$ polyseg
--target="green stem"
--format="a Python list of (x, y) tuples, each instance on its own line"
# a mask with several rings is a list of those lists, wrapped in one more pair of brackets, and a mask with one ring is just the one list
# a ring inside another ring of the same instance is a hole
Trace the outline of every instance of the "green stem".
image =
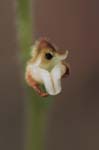
[[(28, 135), (26, 144), (27, 146), (27, 150), (43, 150), (44, 148), (44, 135), (43, 137), (45, 127), (46, 113), (47, 107), (49, 106), (49, 102), (50, 102), (52, 98), (51, 97), (47, 98), (42, 98), (36, 95), (36, 93), (30, 88), (25, 85), (26, 89), (26, 91), (28, 94), (27, 105), (28, 113), (27, 117), (28, 125), (28, 130), (27, 128)], [(18, 15), (18, 25), (19, 41), (21, 50), (20, 54), (21, 58), (21, 61), (23, 65), (24, 70), (25, 72), (25, 69), (26, 63), (29, 58), (30, 53), (30, 49), (32, 42), (32, 23), (30, 11), (31, 12), (29, 5), (30, 7), (30, 1), (28, 0), (18, 0), (17, 17)]]
[(28, 150), (44, 150), (44, 134), (46, 126), (46, 119), (47, 109), (49, 106), (49, 105), (52, 101), (51, 102), (52, 98), (50, 97), (46, 98), (42, 98), (36, 95), (35, 91), (34, 93), (32, 89), (30, 89), (29, 93), (30, 97), (31, 95), (30, 102), (31, 100), (30, 105), (28, 108), (30, 109), (30, 118), (32, 118), (30, 122), (30, 129), (29, 133), (30, 131), (29, 138), (30, 136), (29, 141), (29, 146)]

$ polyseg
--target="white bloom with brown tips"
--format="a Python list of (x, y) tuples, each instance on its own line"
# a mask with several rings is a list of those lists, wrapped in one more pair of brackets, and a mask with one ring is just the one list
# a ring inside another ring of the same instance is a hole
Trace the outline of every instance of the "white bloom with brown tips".
[[(36, 90), (34, 91), (37, 91), (39, 95), (44, 96), (51, 95), (55, 95), (59, 94), (62, 90), (61, 83), (61, 79), (65, 73), (69, 75), (69, 66), (68, 68), (67, 64), (64, 64), (64, 60), (66, 59), (68, 55), (68, 51), (66, 51), (63, 53), (58, 52), (52, 44), (45, 39), (44, 39), (42, 40), (37, 41), (32, 50), (32, 56), (30, 60), (27, 64), (26, 68), (26, 72), (25, 77), (28, 84), (30, 86)], [(42, 91), (40, 87), (39, 88), (39, 84), (43, 84), (45, 86), (46, 92)]]

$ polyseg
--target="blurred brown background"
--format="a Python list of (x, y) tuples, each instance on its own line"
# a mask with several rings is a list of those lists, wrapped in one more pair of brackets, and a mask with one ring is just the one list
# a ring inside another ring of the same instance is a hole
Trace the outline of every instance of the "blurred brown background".
[(63, 81), (63, 92), (61, 95), (57, 96), (53, 107), (52, 105), (52, 110), (49, 110), (48, 129), (46, 135), (47, 140), (46, 141), (46, 150), (99, 150), (99, 77), (99, 18), (99, 0), (82, 0), (84, 1), (78, 0), (63, 0), (59, 1), (55, 0), (36, 0), (36, 5), (35, 12), (36, 10), (35, 16), (36, 36), (38, 37), (43, 35), (49, 37), (51, 40), (53, 42), (61, 48), (69, 49), (70, 51), (68, 62), (69, 61), (71, 65), (71, 75), (68, 79)]
[[(91, 1), (93, 0), (63, 0), (59, 1), (55, 0), (36, 0), (33, 4), (33, 13), (35, 24), (35, 29), (34, 33), (36, 38), (40, 36), (47, 36), (53, 42), (61, 48), (70, 50), (69, 58), (68, 60), (71, 65), (71, 76), (63, 81), (63, 92), (61, 95), (57, 96), (51, 109), (49, 109), (48, 118), (48, 123), (46, 135), (46, 145), (45, 149), (48, 150), (99, 150), (99, 84), (99, 41), (98, 43), (99, 35), (99, 1), (97, 0)], [(23, 131), (24, 129), (23, 123), (24, 105), (24, 95), (23, 88), (21, 84), (20, 69), (20, 64), (17, 59), (17, 53), (18, 45), (16, 35), (15, 12), (15, 6), (13, 0), (4, 0), (0, 2), (0, 78), (0, 83), (1, 87), (0, 91), (0, 149), (5, 150), (20, 150), (24, 149), (23, 143), (24, 135)]]
[(0, 150), (22, 150), (23, 148), (23, 127), (24, 129), (23, 123), (24, 105), (23, 88), (21, 85), (20, 69), (22, 67), (18, 66), (21, 64), (18, 61), (17, 54), (18, 56), (18, 46), (16, 34), (16, 22), (15, 13), (16, 15), (15, 8), (15, 1), (13, 0), (2, 0), (4, 1), (0, 1)]

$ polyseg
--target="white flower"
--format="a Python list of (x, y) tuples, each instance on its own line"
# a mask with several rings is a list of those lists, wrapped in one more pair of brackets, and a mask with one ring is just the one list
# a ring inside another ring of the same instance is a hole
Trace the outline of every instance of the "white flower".
[(46, 90), (49, 95), (55, 95), (59, 94), (62, 90), (61, 83), (61, 79), (62, 77), (66, 72), (68, 68), (66, 67), (68, 66), (63, 63), (65, 59), (66, 59), (68, 55), (68, 51), (64, 52), (65, 53), (60, 53), (46, 40), (41, 41), (41, 40), (37, 43), (36, 41), (36, 45), (33, 47), (32, 52), (32, 58), (27, 65), (26, 70), (26, 77), (27, 83), (31, 86), (42, 96), (44, 96), (48, 95), (39, 88), (39, 84), (44, 84)]

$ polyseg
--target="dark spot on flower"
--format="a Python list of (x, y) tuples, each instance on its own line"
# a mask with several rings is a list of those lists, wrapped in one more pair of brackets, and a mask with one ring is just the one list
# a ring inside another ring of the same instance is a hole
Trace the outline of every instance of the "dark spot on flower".
[(53, 55), (49, 53), (46, 53), (45, 55), (46, 59), (51, 60), (53, 57)]

